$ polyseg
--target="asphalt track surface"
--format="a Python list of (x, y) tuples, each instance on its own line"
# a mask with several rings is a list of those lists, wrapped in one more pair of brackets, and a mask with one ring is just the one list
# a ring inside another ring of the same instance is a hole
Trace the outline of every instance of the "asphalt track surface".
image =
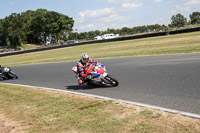
[(106, 66), (109, 73), (119, 80), (119, 87), (104, 87), (88, 88), (88, 86), (78, 86), (77, 81), (73, 72), (72, 73), (72, 68), (77, 62), (65, 62), (53, 63), (41, 64), (18, 66), (12, 67), (13, 71), (19, 76), (19, 80), (14, 80), (0, 81), (6, 83), (11, 83), (35, 86), (46, 87), (65, 90), (84, 93), (119, 99), (135, 102), (177, 110), (191, 113), (200, 115), (200, 54), (182, 54), (170, 55), (148, 56), (133, 57), (123, 58), (101, 59), (99, 61)]

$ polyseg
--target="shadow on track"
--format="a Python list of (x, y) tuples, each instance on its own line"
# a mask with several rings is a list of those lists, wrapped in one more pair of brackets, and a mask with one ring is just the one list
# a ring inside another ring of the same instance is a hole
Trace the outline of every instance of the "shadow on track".
[(77, 85), (69, 85), (71, 86), (66, 86), (65, 85), (66, 89), (75, 90), (85, 90), (94, 89), (103, 88), (107, 88), (111, 86), (99, 85), (88, 85), (90, 86), (86, 85), (81, 85), (83, 86)]

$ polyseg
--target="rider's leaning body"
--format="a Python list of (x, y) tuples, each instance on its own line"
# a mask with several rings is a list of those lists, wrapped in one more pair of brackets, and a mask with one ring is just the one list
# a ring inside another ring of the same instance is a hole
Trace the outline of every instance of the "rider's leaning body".
[(78, 77), (78, 81), (79, 85), (83, 85), (84, 81), (84, 79), (86, 79), (88, 75), (84, 73), (84, 70), (86, 66), (90, 63), (98, 63), (98, 61), (96, 60), (91, 59), (88, 55), (89, 54), (83, 53), (80, 60), (77, 62), (77, 67)]

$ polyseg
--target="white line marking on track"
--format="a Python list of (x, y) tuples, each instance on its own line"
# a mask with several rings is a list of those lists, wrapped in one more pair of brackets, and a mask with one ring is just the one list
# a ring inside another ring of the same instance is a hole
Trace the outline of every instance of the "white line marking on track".
[(21, 84), (5, 83), (0, 83), (0, 84), (13, 85), (20, 86), (24, 87), (37, 88), (41, 89), (54, 91), (67, 93), (79, 95), (88, 96), (92, 97), (106, 100), (111, 101), (121, 102), (124, 103), (138, 106), (150, 108), (163, 111), (176, 114), (180, 114), (181, 115), (190, 117), (200, 119), (200, 115), (187, 112), (185, 112), (177, 110), (165, 108), (157, 106), (151, 105), (135, 102), (119, 99), (116, 99), (108, 97), (107, 97), (96, 95), (83, 93), (70, 91), (66, 90), (57, 89), (53, 88), (41, 87), (37, 86), (25, 85)]

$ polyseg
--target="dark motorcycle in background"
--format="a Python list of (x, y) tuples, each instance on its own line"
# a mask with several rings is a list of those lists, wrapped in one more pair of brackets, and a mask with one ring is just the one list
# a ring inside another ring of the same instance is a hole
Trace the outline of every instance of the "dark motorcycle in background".
[(1, 67), (0, 78), (3, 80), (14, 79), (18, 79), (18, 76), (12, 71), (10, 67), (3, 66)]

